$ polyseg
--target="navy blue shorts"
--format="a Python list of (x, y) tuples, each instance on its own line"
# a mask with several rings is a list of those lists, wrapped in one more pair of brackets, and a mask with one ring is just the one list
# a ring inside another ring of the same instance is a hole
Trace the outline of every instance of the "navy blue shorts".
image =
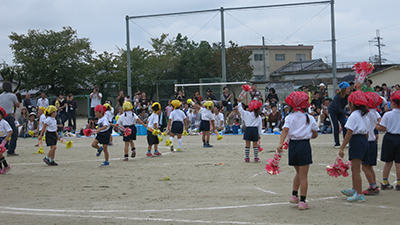
[(99, 141), (100, 144), (109, 145), (110, 139), (110, 133), (108, 130), (104, 132), (101, 132), (97, 133), (96, 137), (95, 139)]
[(208, 121), (202, 120), (200, 123), (200, 125), (199, 130), (202, 131), (210, 131), (210, 121)]
[(312, 152), (310, 144), (309, 139), (304, 139), (306, 140), (290, 140), (289, 143), (289, 158), (288, 156), (290, 166), (303, 166), (305, 165), (312, 164)]
[(181, 121), (175, 121), (172, 123), (171, 130), (170, 132), (174, 134), (182, 134), (183, 132), (184, 125), (183, 124)]
[(256, 127), (246, 127), (243, 138), (243, 140), (251, 141), (256, 142), (259, 140), (258, 128)]
[(400, 163), (400, 135), (396, 134), (386, 133), (383, 138), (381, 156), (381, 161), (386, 162), (391, 162), (395, 161), (395, 163)]
[(57, 141), (57, 136), (56, 132), (49, 132), (47, 131), (45, 135), (46, 137), (45, 136), (46, 145), (49, 146), (54, 146), (56, 145), (58, 140)]
[(369, 145), (368, 140), (365, 134), (353, 134), (351, 138), (349, 144), (349, 160), (356, 159), (360, 159), (363, 161), (369, 161), (368, 153), (369, 149)]
[(123, 141), (126, 142), (130, 142), (130, 140), (136, 140), (136, 132), (137, 134), (136, 126), (134, 125), (130, 125), (132, 126), (124, 126), (125, 128), (129, 128), (128, 127), (132, 130), (131, 135), (127, 136), (128, 137), (123, 136)]
[(160, 144), (159, 143), (159, 141), (158, 136), (153, 135), (152, 132), (148, 131), (147, 132), (147, 139), (148, 145)]
[(371, 166), (376, 166), (377, 164), (377, 145), (376, 141), (369, 141), (368, 144), (369, 142), (368, 156), (368, 160), (362, 161), (362, 164), (367, 164)]

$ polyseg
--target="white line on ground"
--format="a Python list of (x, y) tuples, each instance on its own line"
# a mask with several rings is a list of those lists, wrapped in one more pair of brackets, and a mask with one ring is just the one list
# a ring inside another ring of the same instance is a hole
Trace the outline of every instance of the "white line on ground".
[(268, 171), (264, 171), (253, 175), (251, 178), (253, 178), (262, 174), (268, 173), (266, 172)]
[(278, 195), (277, 193), (270, 191), (257, 187), (254, 188), (263, 192), (271, 194)]

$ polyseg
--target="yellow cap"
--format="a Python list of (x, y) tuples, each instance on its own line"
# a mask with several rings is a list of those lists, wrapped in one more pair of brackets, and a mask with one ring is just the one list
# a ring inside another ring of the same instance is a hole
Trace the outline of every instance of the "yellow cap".
[(46, 114), (49, 115), (52, 113), (57, 111), (57, 108), (53, 105), (49, 105), (45, 110)]
[(131, 102), (127, 101), (123, 103), (123, 109), (124, 111), (128, 111), (132, 110), (133, 106), (132, 106)]
[(202, 104), (208, 109), (211, 109), (209, 108), (213, 107), (214, 104), (213, 101), (207, 101)]
[(154, 102), (156, 103), (153, 103), (151, 107), (153, 111), (153, 112), (157, 113), (160, 109), (161, 111), (161, 106), (158, 102)]
[(104, 106), (108, 109), (106, 110), (111, 110), (112, 107), (111, 106), (109, 103), (105, 103)]
[(173, 100), (171, 103), (175, 109), (180, 107), (181, 106), (181, 102), (178, 100)]

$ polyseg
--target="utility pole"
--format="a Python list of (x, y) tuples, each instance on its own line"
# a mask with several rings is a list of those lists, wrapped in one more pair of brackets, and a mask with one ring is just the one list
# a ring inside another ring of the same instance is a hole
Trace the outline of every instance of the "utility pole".
[(381, 45), (381, 40), (384, 39), (380, 37), (380, 33), (379, 30), (376, 30), (376, 37), (374, 37), (374, 40), (377, 40), (373, 42), (375, 42), (378, 44), (374, 45), (378, 47), (378, 64), (381, 65), (382, 65), (382, 64), (384, 60), (383, 58), (382, 60), (382, 56), (381, 47), (383, 47), (386, 45), (382, 44)]
[(263, 50), (262, 48), (263, 52), (263, 58), (262, 56), (263, 61), (263, 65), (264, 79), (269, 81), (269, 79), (267, 79), (266, 74), (266, 64), (265, 49), (265, 41), (264, 36), (262, 36), (262, 40)]

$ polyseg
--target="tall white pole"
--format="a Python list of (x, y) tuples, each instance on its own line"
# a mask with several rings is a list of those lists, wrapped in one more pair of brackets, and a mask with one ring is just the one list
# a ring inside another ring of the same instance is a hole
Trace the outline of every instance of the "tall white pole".
[(127, 51), (126, 50), (127, 58), (127, 92), (128, 96), (130, 96), (132, 100), (133, 98), (132, 94), (131, 81), (131, 70), (130, 53), (130, 46), (129, 29), (129, 17), (127, 14), (126, 19), (126, 29), (127, 45), (126, 43)]
[(222, 49), (221, 53), (222, 57), (222, 81), (224, 82), (228, 81), (226, 79), (226, 61), (225, 44), (225, 40), (224, 23), (224, 8), (222, 7), (220, 8), (221, 18), (221, 44)]
[(337, 88), (337, 77), (336, 52), (336, 45), (335, 30), (335, 26), (334, 7), (334, 0), (331, 0), (331, 28), (332, 54), (332, 66), (333, 84), (333, 92), (334, 94)]

